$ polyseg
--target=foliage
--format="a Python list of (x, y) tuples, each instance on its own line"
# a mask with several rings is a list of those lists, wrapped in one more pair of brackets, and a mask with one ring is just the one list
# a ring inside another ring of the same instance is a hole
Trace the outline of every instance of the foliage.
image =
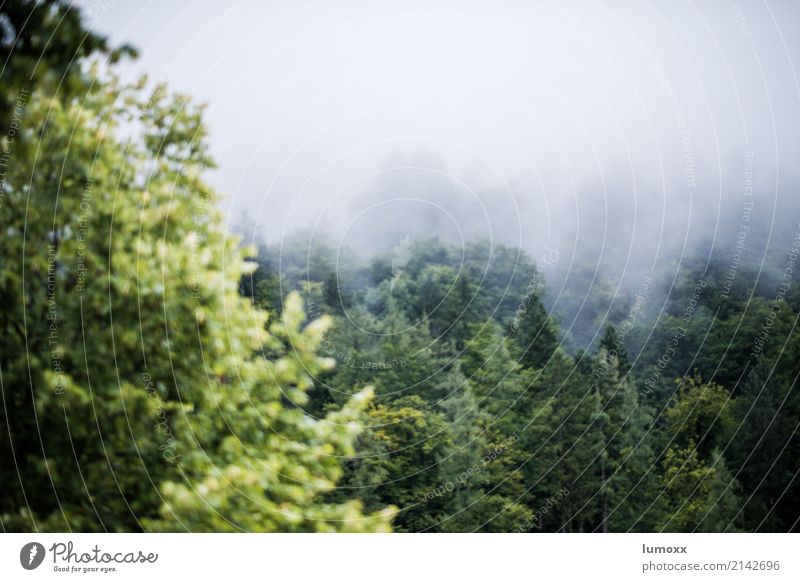
[[(650, 267), (639, 284), (612, 274), (592, 246), (581, 240), (558, 294), (551, 294), (540, 269), (524, 251), (479, 239), (455, 246), (440, 240), (401, 240), (391, 254), (357, 255), (366, 249), (340, 249), (316, 232), (293, 232), (278, 243), (248, 249), (225, 229), (218, 196), (204, 179), (212, 165), (200, 106), (144, 79), (126, 86), (99, 65), (136, 53), (129, 47), (113, 49), (104, 37), (86, 29), (80, 11), (67, 1), (11, 0), (0, 5), (2, 188), (0, 195), (0, 376), (4, 410), (0, 420), (0, 471), (9, 478), (0, 502), (0, 522), (5, 530), (140, 531), (389, 531), (475, 531), (642, 532), (796, 531), (800, 522), (798, 451), (800, 340), (796, 327), (800, 303), (793, 258), (764, 239), (761, 263), (731, 258), (714, 245)], [(257, 226), (246, 217), (240, 229), (256, 243)]]
[[(10, 482), (0, 505), (6, 529), (113, 531), (147, 530), (359, 531), (388, 529), (389, 514), (362, 515), (358, 501), (336, 504), (319, 502), (319, 494), (332, 488), (340, 472), (337, 456), (351, 452), (358, 409), (369, 399), (366, 392), (323, 420), (311, 421), (301, 410), (314, 375), (335, 363), (316, 354), (331, 320), (324, 316), (300, 331), (305, 318), (299, 297), (291, 294), (284, 304), (282, 321), (265, 330), (267, 316), (238, 294), (240, 278), (254, 266), (224, 228), (217, 196), (201, 178), (210, 164), (200, 110), (160, 86), (148, 92), (144, 81), (129, 87), (113, 79), (97, 81), (81, 101), (55, 99), (40, 91), (32, 94), (0, 213), (7, 234), (1, 240), (0, 291), (5, 307), (1, 315), (3, 385), (13, 396), (5, 398), (0, 461), (4, 474), (19, 474), (19, 480)], [(123, 126), (134, 125), (136, 134), (124, 140)]]

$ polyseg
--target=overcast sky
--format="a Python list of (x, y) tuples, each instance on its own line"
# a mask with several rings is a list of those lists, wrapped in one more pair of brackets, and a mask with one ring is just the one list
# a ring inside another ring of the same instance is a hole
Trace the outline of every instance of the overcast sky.
[(285, 2), (82, 2), (94, 27), (139, 48), (141, 56), (124, 74), (144, 72), (208, 103), (211, 146), (220, 167), (211, 180), (227, 196), (223, 206), (235, 219), (243, 209), (264, 226), (271, 240), (298, 226), (334, 225), (348, 243), (365, 244), (377, 233), (389, 233), (389, 243), (406, 233), (414, 237), (440, 233), (450, 238), (482, 236), (530, 248), (582, 236), (608, 236), (609, 224), (632, 242), (643, 235), (651, 242), (710, 228), (722, 208), (741, 206), (745, 169), (752, 167), (757, 198), (766, 209), (777, 198), (795, 195), (800, 134), (800, 94), (795, 66), (800, 48), (800, 3), (712, 0), (705, 2), (395, 2), (294, 0)]

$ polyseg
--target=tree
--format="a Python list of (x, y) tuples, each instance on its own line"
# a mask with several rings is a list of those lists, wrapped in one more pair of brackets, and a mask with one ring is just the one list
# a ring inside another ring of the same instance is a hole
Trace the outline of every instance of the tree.
[(595, 469), (602, 445), (595, 420), (600, 406), (599, 396), (590, 378), (583, 376), (573, 360), (558, 349), (540, 375), (536, 385), (537, 405), (532, 418), (531, 434), (537, 436), (535, 443), (525, 450), (530, 458), (526, 466), (526, 481), (529, 499), (525, 504), (533, 508), (546, 506), (562, 489), (568, 492), (553, 508), (540, 518), (540, 527), (546, 531), (584, 532), (593, 530), (598, 522), (595, 497), (601, 486)]
[(797, 469), (793, 451), (797, 451), (796, 419), (800, 418), (796, 394), (777, 378), (774, 370), (763, 360), (752, 369), (737, 394), (734, 407), (736, 434), (731, 440), (729, 456), (731, 468), (737, 471), (737, 479), (742, 485), (745, 500), (742, 512), (748, 531), (770, 531), (783, 532), (790, 531), (800, 515), (797, 504), (798, 486), (795, 477)]
[(485, 493), (484, 487), (489, 481), (483, 461), (485, 452), (488, 448), (486, 431), (491, 417), (480, 408), (478, 399), (474, 395), (469, 384), (458, 368), (448, 376), (449, 397), (441, 404), (448, 422), (448, 429), (452, 445), (442, 461), (442, 475), (446, 482), (454, 484), (446, 511), (443, 526), (446, 531), (469, 532), (479, 528), (485, 515), (482, 504)]
[(599, 407), (596, 417), (597, 428), (602, 444), (597, 468), (601, 485), (598, 494), (600, 521), (599, 529), (604, 532), (613, 531), (627, 531), (633, 528), (647, 531), (650, 524), (643, 518), (653, 493), (655, 475), (651, 470), (654, 458), (647, 436), (652, 428), (652, 419), (649, 411), (640, 400), (635, 386), (630, 375), (624, 372), (618, 357), (602, 347), (596, 359), (597, 373), (595, 383), (598, 397), (597, 402)]
[(394, 524), (398, 531), (414, 532), (436, 527), (443, 515), (449, 488), (440, 473), (440, 464), (451, 444), (444, 419), (439, 413), (429, 410), (420, 396), (410, 395), (385, 405), (380, 404), (370, 407), (363, 419), (367, 428), (362, 436), (355, 455), (346, 463), (340, 490), (336, 492), (335, 499), (342, 500), (358, 497), (364, 499), (368, 510), (375, 511), (386, 506), (389, 499), (398, 509)]
[(630, 364), (628, 360), (627, 350), (624, 345), (624, 341), (620, 339), (614, 326), (609, 324), (606, 329), (600, 343), (600, 352), (605, 352), (607, 360), (610, 362), (611, 357), (615, 358), (620, 371), (624, 375), (630, 371)]
[[(520, 432), (525, 430), (519, 410), (529, 401), (520, 390), (523, 384), (519, 369), (511, 360), (495, 330), (478, 334), (467, 347), (467, 351), (478, 350), (478, 360), (484, 364), (479, 370), (474, 370), (470, 381), (465, 378), (458, 367), (448, 375), (447, 382), (449, 397), (441, 404), (448, 417), (452, 446), (442, 463), (442, 472), (446, 480), (455, 485), (447, 509), (447, 516), (441, 525), (445, 531), (467, 531), (500, 532), (514, 530), (519, 524), (529, 522), (534, 514), (522, 503), (525, 491), (522, 471), (526, 458)], [(476, 391), (484, 397), (478, 399)]]
[(716, 383), (705, 383), (698, 377), (687, 377), (677, 381), (682, 384), (676, 399), (665, 412), (666, 424), (666, 434), (678, 447), (686, 447), (689, 442), (696, 443), (699, 456), (704, 460), (709, 460), (712, 450), (725, 446), (731, 435), (733, 406), (729, 393)]
[[(330, 322), (323, 318), (300, 331), (305, 318), (298, 296), (287, 298), (283, 320), (266, 329), (266, 315), (237, 293), (240, 277), (252, 268), (235, 238), (226, 234), (216, 195), (201, 177), (210, 165), (200, 110), (160, 86), (148, 94), (144, 82), (122, 86), (113, 78), (95, 81), (83, 99), (61, 102), (37, 91), (31, 98), (0, 213), (5, 232), (0, 242), (0, 292), (5, 308), (0, 316), (4, 405), (0, 462), (4, 475), (17, 475), (0, 502), (0, 512), (5, 529), (96, 531), (164, 530), (355, 531), (388, 529), (388, 513), (364, 516), (357, 503), (321, 503), (319, 493), (332, 489), (339, 472), (336, 456), (349, 453), (356, 435), (351, 423), (368, 398), (366, 392), (324, 421), (312, 421), (299, 410), (314, 374), (333, 364), (315, 353)], [(136, 135), (124, 140), (122, 126), (136, 127)], [(268, 361), (262, 354), (265, 349), (281, 355)]]
[(383, 317), (378, 317), (361, 308), (352, 310), (348, 318), (338, 318), (336, 327), (327, 337), (323, 347), (325, 353), (340, 362), (333, 376), (324, 379), (332, 399), (341, 401), (355, 386), (370, 384), (375, 387), (377, 401), (386, 402), (410, 395), (416, 395), (433, 405), (446, 395), (439, 385), (440, 375), (445, 366), (445, 361), (440, 355), (425, 323), (414, 325), (407, 320), (391, 300), (388, 311)]
[(125, 45), (112, 50), (109, 46), (106, 38), (86, 28), (80, 11), (66, 0), (6, 0), (0, 7), (0, 62), (0, 80), (2, 84), (0, 91), (0, 129), (3, 135), (8, 135), (8, 129), (14, 119), (15, 105), (21, 95), (29, 95), (37, 88), (66, 99), (81, 95), (88, 87), (87, 77), (81, 74), (81, 67), (87, 57), (97, 54), (106, 54), (112, 62), (123, 56), (133, 56), (137, 53), (131, 46)]
[(554, 328), (538, 294), (534, 293), (527, 293), (511, 325), (511, 336), (514, 341), (515, 348), (514, 353), (522, 365), (529, 368), (543, 368), (550, 359), (559, 345)]
[(671, 448), (667, 451), (664, 462), (664, 500), (665, 514), (657, 528), (661, 532), (718, 532), (735, 530), (734, 520), (739, 508), (738, 485), (728, 472), (723, 459), (716, 453), (711, 461), (707, 463), (702, 460), (693, 441), (689, 441), (688, 446), (681, 448)]

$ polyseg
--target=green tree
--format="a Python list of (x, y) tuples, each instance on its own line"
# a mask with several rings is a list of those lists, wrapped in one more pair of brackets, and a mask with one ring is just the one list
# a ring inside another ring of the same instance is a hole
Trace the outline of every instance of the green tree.
[(358, 497), (364, 500), (368, 510), (377, 511), (391, 503), (399, 509), (394, 522), (398, 531), (415, 532), (437, 527), (443, 515), (451, 489), (440, 473), (440, 464), (450, 447), (449, 435), (445, 421), (441, 414), (430, 410), (420, 396), (410, 395), (386, 404), (370, 406), (362, 421), (367, 427), (359, 440), (356, 453), (345, 465), (345, 474), (334, 498), (342, 500)]
[(532, 421), (532, 434), (538, 435), (536, 444), (527, 449), (530, 459), (526, 466), (529, 501), (525, 504), (533, 508), (545, 506), (560, 491), (565, 490), (569, 493), (540, 519), (540, 527), (546, 531), (584, 532), (593, 530), (598, 522), (596, 496), (601, 486), (595, 469), (603, 445), (596, 422), (597, 412), (600, 408), (600, 397), (591, 379), (581, 374), (574, 361), (558, 349), (537, 380), (537, 406)]
[(524, 374), (509, 356), (495, 325), (476, 333), (465, 349), (477, 365), (468, 381), (458, 370), (448, 375), (448, 384), (453, 386), (449, 397), (442, 404), (448, 415), (452, 447), (443, 464), (442, 472), (455, 487), (447, 507), (448, 517), (442, 525), (446, 531), (474, 531), (495, 532), (508, 531), (532, 519), (532, 513), (523, 503), (525, 490), (523, 468), (527, 458), (522, 439), (530, 413), (522, 413), (531, 398), (526, 396)]
[(733, 423), (733, 402), (728, 392), (716, 383), (704, 383), (700, 377), (687, 377), (677, 381), (681, 386), (676, 399), (665, 412), (666, 426), (666, 436), (679, 447), (686, 447), (690, 441), (696, 444), (698, 453), (703, 460), (708, 460), (713, 450), (725, 446), (730, 437)]
[(623, 372), (620, 360), (602, 347), (596, 359), (597, 365), (596, 387), (599, 407), (596, 419), (596, 428), (602, 443), (597, 468), (601, 485), (598, 495), (601, 531), (627, 531), (633, 528), (647, 531), (649, 523), (642, 519), (651, 499), (655, 486), (655, 473), (650, 470), (655, 459), (647, 437), (652, 427), (651, 415), (639, 398), (635, 385), (629, 374)]
[(728, 471), (722, 458), (717, 454), (707, 463), (699, 456), (694, 442), (690, 441), (684, 448), (677, 447), (668, 449), (664, 461), (664, 500), (665, 514), (657, 528), (661, 532), (718, 532), (735, 530), (734, 521), (739, 509), (738, 485)]
[(80, 95), (88, 89), (90, 80), (80, 70), (88, 56), (104, 54), (113, 62), (126, 55), (133, 56), (137, 53), (131, 46), (125, 45), (112, 50), (105, 37), (87, 29), (79, 9), (66, 0), (6, 0), (0, 7), (0, 60), (3, 64), (0, 70), (0, 128), (3, 135), (8, 135), (8, 129), (14, 118), (16, 104), (20, 96), (29, 95), (36, 89), (66, 100)]
[(525, 296), (511, 324), (511, 336), (514, 342), (514, 354), (522, 365), (529, 368), (543, 368), (550, 359), (559, 345), (554, 327), (546, 310), (538, 294), (529, 292)]
[(737, 394), (734, 409), (736, 431), (730, 442), (730, 452), (726, 452), (731, 462), (731, 467), (738, 471), (737, 478), (746, 497), (742, 512), (748, 531), (770, 531), (783, 532), (790, 531), (800, 515), (797, 504), (798, 486), (795, 476), (797, 470), (796, 461), (793, 451), (797, 451), (798, 439), (796, 433), (799, 400), (790, 388), (776, 377), (776, 371), (763, 360), (752, 369)]
[[(0, 242), (0, 294), (5, 306), (0, 318), (4, 341), (0, 355), (4, 392), (10, 392), (0, 424), (2, 474), (15, 475), (0, 503), (3, 524), (7, 529), (104, 530), (245, 530), (268, 531), (387, 530), (389, 514), (363, 516), (357, 502), (334, 504), (320, 502), (318, 494), (332, 488), (340, 470), (335, 456), (349, 453), (356, 434), (350, 425), (368, 396), (363, 395), (324, 421), (312, 422), (300, 410), (313, 375), (333, 363), (315, 354), (330, 321), (324, 318), (300, 331), (304, 317), (298, 297), (288, 298), (283, 320), (266, 331), (266, 316), (238, 294), (239, 279), (250, 270), (236, 239), (226, 233), (216, 194), (202, 181), (203, 172), (210, 167), (200, 109), (158, 87), (149, 94), (143, 82), (129, 86), (97, 80), (81, 100), (58, 101), (40, 92), (32, 94), (0, 213), (5, 232)], [(265, 360), (263, 349), (281, 356)]]
[(612, 357), (617, 360), (617, 364), (622, 374), (626, 374), (630, 369), (630, 364), (628, 360), (627, 350), (622, 339), (618, 337), (617, 331), (613, 325), (609, 324), (606, 328), (600, 343), (600, 352), (604, 351), (607, 359)]
[(323, 347), (323, 353), (340, 361), (334, 375), (324, 380), (332, 398), (339, 401), (351, 391), (353, 386), (369, 384), (374, 385), (378, 402), (386, 402), (410, 395), (417, 395), (432, 405), (439, 401), (447, 395), (440, 386), (441, 372), (445, 369), (446, 362), (439, 352), (425, 322), (414, 325), (390, 302), (388, 312), (380, 318), (361, 308), (352, 310), (348, 318), (339, 318), (334, 329), (327, 337)]

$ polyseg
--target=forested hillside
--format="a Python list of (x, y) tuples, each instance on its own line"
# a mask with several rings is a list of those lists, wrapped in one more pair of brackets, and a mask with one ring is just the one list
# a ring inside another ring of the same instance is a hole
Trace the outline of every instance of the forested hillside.
[[(354, 254), (300, 234), (276, 246), (261, 245), (256, 272), (244, 279), (241, 290), (261, 308), (279, 313), (283, 294), (296, 289), (304, 296), (309, 322), (330, 314), (334, 326), (320, 346), (323, 354), (336, 360), (335, 370), (318, 376), (305, 411), (317, 418), (342, 405), (359, 386), (373, 385), (377, 396), (360, 420), (367, 428), (358, 441), (356, 455), (346, 460), (344, 475), (331, 499), (361, 498), (369, 509), (397, 505), (395, 528), (400, 531), (781, 531), (796, 529), (800, 510), (797, 493), (799, 400), (796, 389), (800, 350), (795, 327), (800, 298), (792, 269), (797, 247), (778, 254), (760, 270), (743, 264), (731, 278), (726, 256), (686, 258), (677, 270), (664, 269), (613, 295), (590, 291), (584, 298), (566, 291), (553, 298), (540, 268), (523, 251), (478, 241), (458, 247), (437, 241), (400, 240), (393, 252), (359, 261)], [(601, 278), (591, 289), (605, 287)]]
[[(211, 185), (216, 168), (204, 105), (145, 76), (126, 76), (120, 62), (136, 52), (90, 29), (80, 9), (66, 0), (14, 0), (0, 4), (0, 330), (0, 529), (5, 532), (783, 532), (800, 530), (800, 443), (799, 228), (796, 196), (746, 212), (715, 217), (711, 242), (643, 235), (616, 213), (627, 193), (621, 190), (602, 221), (593, 216), (599, 194), (583, 198), (582, 212), (594, 221), (575, 237), (575, 249), (546, 248), (535, 254), (467, 235), (457, 245), (436, 229), (454, 216), (419, 221), (428, 238), (401, 234), (422, 210), (449, 201), (460, 207), (467, 226), (484, 222), (446, 173), (412, 164), (411, 172), (362, 183), (366, 165), (352, 171), (365, 190), (331, 204), (344, 213), (378, 208), (354, 236), (358, 249), (292, 227), (294, 213), (312, 223), (312, 191), (330, 188), (334, 162), (363, 151), (348, 147), (303, 170), (299, 190), (281, 189), (261, 206), (274, 228), (233, 228), (223, 209), (225, 194)], [(356, 118), (368, 130), (372, 123), (359, 115), (310, 113), (295, 111), (307, 126), (265, 154), (260, 149), (269, 124), (254, 124), (252, 142), (229, 144), (235, 152), (260, 151), (246, 164), (275, 170), (306, 135)], [(522, 230), (535, 231), (541, 196), (514, 185), (525, 205), (501, 204), (491, 189), (476, 195)], [(374, 107), (382, 113), (434, 111), (437, 120), (449, 106), (411, 106)], [(406, 16), (400, 11), (385, 18), (358, 18), (348, 25), (371, 26)], [(387, 211), (375, 200), (409, 201), (412, 195), (431, 198)], [(661, 259), (651, 263), (633, 248), (641, 238)], [(345, 82), (348, 91), (358, 88), (371, 109), (370, 82)], [(264, 74), (259, 99), (281, 84)], [(386, 252), (370, 242), (400, 233)], [(284, 75), (298, 67), (276, 50)], [(426, 98), (432, 77), (414, 74)], [(570, 227), (554, 223), (553, 236), (571, 237)], [(614, 243), (593, 236), (615, 225)], [(320, 227), (334, 234), (342, 225), (320, 219)], [(325, 82), (318, 62), (305, 73)], [(672, 205), (691, 214), (682, 192)], [(569, 215), (568, 205), (553, 213), (554, 222)], [(268, 110), (270, 104), (253, 99), (252, 110)], [(518, 113), (539, 107), (536, 95)], [(662, 216), (662, 231), (679, 221)], [(476, 130), (464, 120), (463, 139)], [(745, 225), (748, 237), (728, 236)], [(280, 238), (273, 224), (287, 222)], [(507, 106), (481, 104), (486, 112)], [(270, 241), (247, 246), (258, 235)]]

